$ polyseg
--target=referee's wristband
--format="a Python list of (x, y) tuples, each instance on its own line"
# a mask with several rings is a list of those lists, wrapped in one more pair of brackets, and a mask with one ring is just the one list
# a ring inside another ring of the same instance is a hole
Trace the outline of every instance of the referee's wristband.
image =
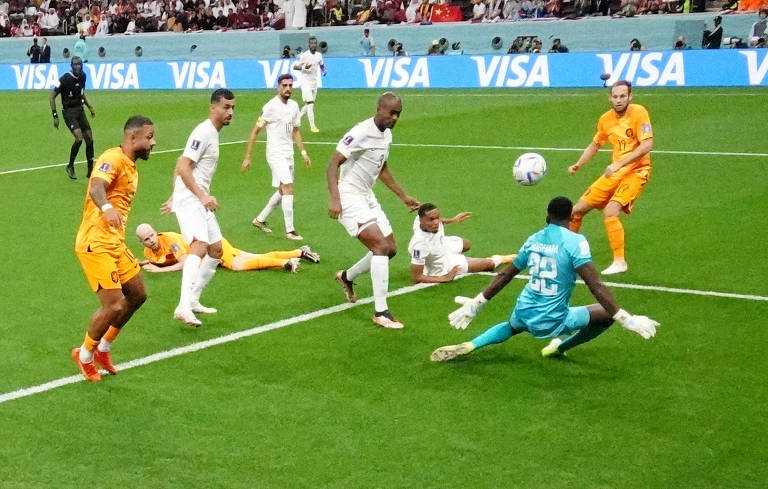
[(105, 212), (110, 209), (113, 209), (113, 206), (110, 204), (112, 203), (105, 203), (105, 204), (101, 206), (101, 211), (104, 212)]
[(54, 109), (53, 108), (52, 113), (53, 118), (57, 118), (59, 117), (56, 109)]
[(304, 157), (306, 157), (308, 154), (306, 150), (304, 149), (301, 150), (301, 155)]

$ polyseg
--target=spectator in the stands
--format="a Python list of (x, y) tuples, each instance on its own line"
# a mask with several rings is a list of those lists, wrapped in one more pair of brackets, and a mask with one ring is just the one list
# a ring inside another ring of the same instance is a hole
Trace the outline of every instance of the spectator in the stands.
[(560, 39), (558, 38), (557, 38), (553, 40), (553, 44), (549, 50), (549, 52), (565, 53), (569, 52), (568, 48), (563, 44), (562, 44)]

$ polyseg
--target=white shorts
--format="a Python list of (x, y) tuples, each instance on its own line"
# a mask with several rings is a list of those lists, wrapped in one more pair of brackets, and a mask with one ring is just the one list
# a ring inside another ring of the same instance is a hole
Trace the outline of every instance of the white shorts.
[(360, 231), (375, 223), (385, 237), (391, 235), (393, 231), (389, 222), (381, 207), (373, 194), (363, 195), (352, 193), (341, 193), (340, 195), (342, 210), (339, 221), (351, 237), (357, 237)]
[(444, 251), (448, 254), (460, 254), (463, 252), (464, 242), (462, 238), (458, 236), (442, 236), (441, 243), (443, 246)]
[(317, 86), (313, 84), (302, 84), (301, 88), (302, 98), (303, 102), (314, 102), (317, 94)]
[(281, 184), (290, 184), (294, 183), (294, 160), (293, 155), (289, 156), (273, 156), (267, 155), (267, 162), (270, 168), (272, 176), (272, 186), (276, 188)]
[(439, 258), (434, 265), (434, 267), (425, 268), (425, 275), (430, 276), (441, 276), (447, 274), (454, 266), (460, 266), (459, 273), (464, 274), (468, 273), (468, 260), (462, 253), (449, 253)]
[(222, 234), (217, 220), (214, 213), (205, 209), (202, 205), (187, 204), (174, 209), (179, 225), (181, 233), (190, 245), (195, 241), (199, 241), (211, 244), (216, 243), (222, 240)]

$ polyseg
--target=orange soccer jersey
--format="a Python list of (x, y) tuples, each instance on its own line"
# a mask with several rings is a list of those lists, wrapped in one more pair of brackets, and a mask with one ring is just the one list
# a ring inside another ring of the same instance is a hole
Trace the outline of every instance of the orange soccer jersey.
[[(594, 143), (601, 146), (607, 141), (611, 143), (613, 149), (612, 162), (617, 162), (636, 149), (642, 141), (652, 138), (653, 133), (649, 115), (646, 109), (642, 105), (630, 104), (622, 117), (618, 117), (613, 109), (606, 112), (599, 119), (596, 133), (593, 139)], [(632, 172), (648, 175), (651, 167), (650, 154), (647, 154), (637, 160), (625, 166), (618, 173), (617, 177)]]
[(179, 259), (190, 252), (190, 248), (181, 234), (170, 232), (158, 233), (158, 249), (155, 251), (145, 247), (144, 250), (144, 256), (149, 262), (159, 266), (170, 266), (178, 263)]
[(114, 251), (125, 246), (125, 229), (116, 229), (110, 226), (103, 218), (101, 209), (93, 202), (90, 196), (90, 189), (95, 177), (107, 181), (107, 198), (109, 202), (121, 215), (125, 223), (129, 215), (133, 198), (137, 189), (138, 181), (138, 174), (135, 162), (126, 156), (120, 147), (114, 147), (107, 150), (99, 157), (94, 166), (86, 195), (83, 211), (83, 217), (76, 238), (76, 252), (97, 251)]

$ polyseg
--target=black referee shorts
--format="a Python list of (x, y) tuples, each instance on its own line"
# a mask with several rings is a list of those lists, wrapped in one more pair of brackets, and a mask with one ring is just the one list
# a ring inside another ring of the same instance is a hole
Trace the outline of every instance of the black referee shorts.
[(91, 129), (91, 128), (85, 114), (83, 106), (77, 107), (69, 107), (63, 109), (63, 117), (66, 124), (70, 131), (74, 132), (77, 128), (84, 132)]

